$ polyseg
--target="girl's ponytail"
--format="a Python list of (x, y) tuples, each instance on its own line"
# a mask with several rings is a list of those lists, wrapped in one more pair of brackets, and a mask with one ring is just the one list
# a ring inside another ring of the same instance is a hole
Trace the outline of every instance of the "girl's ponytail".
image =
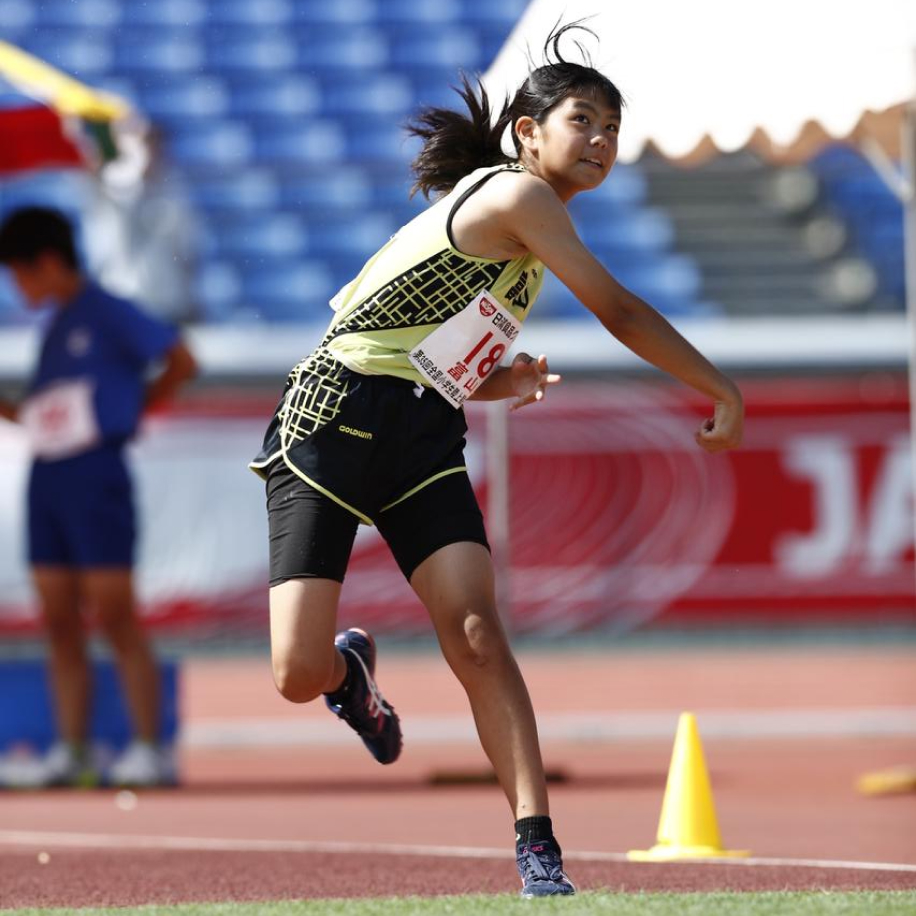
[(416, 179), (410, 195), (420, 191), (428, 198), (431, 192), (447, 193), (466, 175), (475, 169), (512, 161), (501, 149), (501, 140), (510, 119), (505, 105), (495, 124), (491, 124), (491, 109), (487, 93), (478, 81), (479, 99), (466, 76), (461, 75), (462, 86), (455, 90), (463, 99), (467, 107), (468, 115), (448, 109), (431, 107), (421, 110), (407, 125), (407, 131), (423, 140), (423, 147), (411, 165)]

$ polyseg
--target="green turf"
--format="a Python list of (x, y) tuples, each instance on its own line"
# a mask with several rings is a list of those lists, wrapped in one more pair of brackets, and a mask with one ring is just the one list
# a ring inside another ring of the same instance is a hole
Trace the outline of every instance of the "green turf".
[(916, 911), (916, 891), (895, 892), (813, 892), (797, 893), (629, 894), (583, 893), (574, 898), (527, 901), (509, 895), (338, 900), (194, 904), (107, 909), (30, 909), (4, 910), (0, 901), (1, 916), (166, 916), (441, 916), (497, 916), (519, 914), (531, 915), (535, 907), (538, 914), (563, 914), (567, 916), (695, 916), (912, 916)]

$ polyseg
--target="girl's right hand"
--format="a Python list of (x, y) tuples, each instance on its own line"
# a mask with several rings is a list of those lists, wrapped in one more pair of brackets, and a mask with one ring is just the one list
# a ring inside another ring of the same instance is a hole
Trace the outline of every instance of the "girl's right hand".
[(548, 386), (556, 384), (561, 380), (561, 375), (550, 373), (546, 355), (541, 355), (536, 359), (525, 353), (520, 353), (514, 358), (510, 368), (512, 389), (517, 399), (510, 404), (510, 410), (515, 410), (533, 402), (542, 400), (546, 392)]

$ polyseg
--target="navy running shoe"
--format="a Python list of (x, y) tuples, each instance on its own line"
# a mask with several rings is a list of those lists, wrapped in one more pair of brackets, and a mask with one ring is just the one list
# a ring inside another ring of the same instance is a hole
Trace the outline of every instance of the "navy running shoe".
[(560, 850), (554, 841), (532, 841), (517, 845), (516, 849), (518, 870), (522, 881), (521, 897), (530, 898), (559, 895), (571, 895), (576, 893), (576, 889), (564, 872)]
[(375, 759), (382, 764), (390, 764), (398, 758), (402, 747), (402, 738), (399, 719), (393, 708), (384, 700), (374, 680), (376, 650), (374, 639), (362, 629), (350, 628), (336, 635), (335, 645), (342, 653), (347, 664), (348, 672), (344, 687), (334, 693), (324, 695), (326, 704), (333, 713), (343, 720), (356, 732)]

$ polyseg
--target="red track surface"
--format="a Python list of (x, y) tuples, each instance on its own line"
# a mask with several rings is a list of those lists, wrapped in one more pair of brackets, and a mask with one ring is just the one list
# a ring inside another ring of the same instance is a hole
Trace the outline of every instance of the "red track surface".
[[(411, 740), (411, 724), (431, 715), (465, 713), (464, 699), (439, 658), (382, 654), (378, 676), (403, 716), (406, 746), (402, 761), (382, 769), (367, 756), (354, 736), (352, 745), (189, 749), (184, 754), (185, 785), (179, 790), (139, 793), (137, 806), (123, 811), (113, 792), (51, 792), (0, 797), (0, 907), (118, 905), (206, 900), (242, 900), (510, 891), (517, 885), (512, 859), (391, 854), (390, 846), (493, 848), (512, 852), (511, 818), (499, 789), (490, 784), (436, 785), (431, 777), (444, 771), (486, 774), (485, 762), (474, 744)], [(559, 654), (521, 657), (538, 712), (546, 715), (692, 709), (703, 733), (704, 716), (719, 710), (806, 709), (830, 711), (916, 707), (916, 672), (912, 650), (805, 650)], [(916, 739), (905, 737), (703, 738), (723, 839), (728, 848), (749, 848), (759, 857), (916, 864), (916, 795), (866, 799), (853, 790), (862, 771), (916, 761)], [(572, 876), (582, 888), (645, 890), (916, 888), (916, 872), (737, 864), (644, 864), (579, 859), (586, 852), (619, 853), (653, 844), (674, 730), (666, 739), (545, 740), (545, 761), (567, 777), (552, 789), (553, 816)], [(328, 714), (319, 704), (296, 709), (273, 693), (267, 659), (191, 662), (184, 673), (185, 722), (255, 717), (288, 721), (291, 736), (301, 722), (324, 721)], [(354, 845), (349, 852), (333, 851), (334, 842)], [(269, 852), (255, 848), (258, 840), (274, 843)], [(295, 851), (295, 842), (326, 845)], [(225, 847), (206, 850), (201, 838)]]

